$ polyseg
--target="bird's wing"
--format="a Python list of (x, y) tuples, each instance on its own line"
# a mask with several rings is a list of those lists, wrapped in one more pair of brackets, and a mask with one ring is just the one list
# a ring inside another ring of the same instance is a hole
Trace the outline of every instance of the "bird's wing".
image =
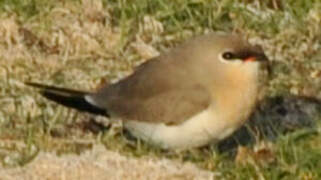
[(181, 123), (200, 112), (208, 107), (209, 103), (208, 98), (203, 90), (199, 88), (190, 88), (188, 89), (181, 89), (171, 90), (158, 94), (151, 95), (150, 97), (139, 96), (137, 95), (132, 98), (116, 98), (112, 100), (108, 109), (108, 110), (120, 117), (125, 119), (141, 121), (148, 122), (161, 122), (167, 124), (177, 124)]
[(134, 120), (146, 122), (157, 123), (161, 122), (167, 124), (178, 124), (204, 110), (210, 105), (210, 97), (208, 92), (198, 83), (189, 77), (187, 67), (173, 68), (175, 65), (170, 63), (165, 65), (156, 61), (150, 61), (137, 69), (137, 71), (132, 75), (116, 84), (104, 88), (97, 93), (92, 95), (91, 99), (94, 100), (96, 105), (106, 108), (108, 112), (117, 116), (125, 120)]

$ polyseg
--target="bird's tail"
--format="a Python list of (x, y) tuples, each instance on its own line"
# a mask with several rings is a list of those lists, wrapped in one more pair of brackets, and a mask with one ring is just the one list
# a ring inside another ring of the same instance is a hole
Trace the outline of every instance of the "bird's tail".
[(101, 115), (108, 116), (108, 114), (106, 110), (98, 107), (92, 104), (85, 99), (86, 94), (87, 95), (91, 93), (80, 91), (63, 88), (56, 87), (40, 84), (31, 82), (27, 82), (24, 84), (41, 89), (41, 94), (48, 99), (53, 101), (59, 104), (76, 109), (80, 111), (89, 112), (89, 113)]

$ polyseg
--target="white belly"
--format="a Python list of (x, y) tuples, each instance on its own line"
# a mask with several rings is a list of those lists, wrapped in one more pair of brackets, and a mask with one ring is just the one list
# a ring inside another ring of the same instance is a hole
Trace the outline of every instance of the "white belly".
[(234, 124), (230, 124), (221, 117), (217, 116), (215, 112), (211, 109), (207, 109), (181, 124), (177, 125), (167, 125), (160, 123), (156, 124), (154, 123), (150, 123), (134, 121), (128, 121), (124, 122), (125, 128), (129, 130), (134, 136), (142, 139), (143, 140), (166, 149), (185, 149), (193, 147), (197, 147), (205, 145), (211, 142), (216, 142), (223, 139), (231, 134), (238, 126)]

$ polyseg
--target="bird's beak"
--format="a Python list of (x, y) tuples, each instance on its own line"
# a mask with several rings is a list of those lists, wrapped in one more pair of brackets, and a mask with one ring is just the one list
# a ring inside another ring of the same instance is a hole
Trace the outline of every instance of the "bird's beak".
[(247, 58), (243, 61), (246, 62), (253, 62), (257, 60), (258, 59), (254, 56), (251, 56)]
[(252, 56), (250, 56), (244, 59), (244, 62), (253, 62), (257, 61), (264, 62), (268, 61), (268, 59), (266, 55), (264, 54), (263, 54), (259, 53), (261, 54), (256, 54)]

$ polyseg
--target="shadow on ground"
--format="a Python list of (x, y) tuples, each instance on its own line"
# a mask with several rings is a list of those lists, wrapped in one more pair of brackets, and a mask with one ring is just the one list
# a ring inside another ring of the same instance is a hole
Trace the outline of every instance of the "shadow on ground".
[(265, 139), (274, 140), (281, 135), (300, 129), (305, 128), (309, 128), (313, 130), (314, 127), (316, 127), (317, 121), (321, 116), (321, 101), (313, 98), (294, 96), (279, 96), (275, 97), (270, 97), (263, 100), (253, 114), (248, 122), (231, 136), (225, 140), (218, 144), (218, 148), (220, 152), (232, 151), (236, 150), (238, 145), (249, 145), (254, 143), (258, 140)]

